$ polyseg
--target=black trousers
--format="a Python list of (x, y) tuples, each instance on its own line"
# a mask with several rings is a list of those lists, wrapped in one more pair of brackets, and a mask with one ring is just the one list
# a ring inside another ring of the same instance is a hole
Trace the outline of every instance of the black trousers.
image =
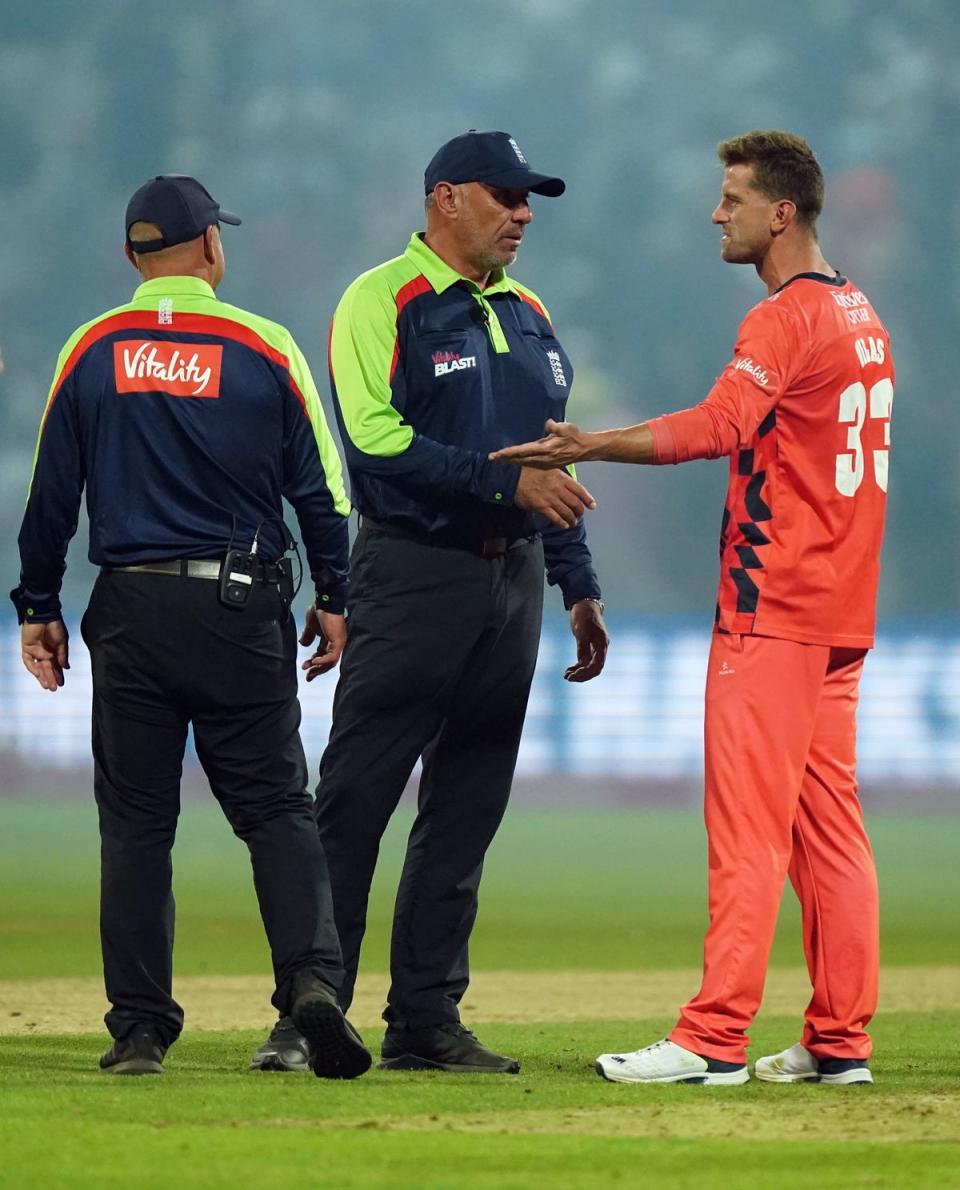
[(410, 833), (393, 921), (390, 988), (385, 1018), (392, 1026), (418, 1028), (459, 1019), (458, 1005), (468, 984), (468, 940), (476, 917), (483, 860), (507, 805), (539, 642), (543, 593), (543, 555), (540, 541), (522, 543), (496, 559), (389, 537), (371, 529), (361, 529), (353, 551), (348, 639), (335, 698), (331, 736), (322, 760), (316, 807), (317, 824), (329, 867), (346, 975), (340, 990), (345, 1009), (352, 999), (372, 877), (383, 832), (419, 756), (424, 759), (416, 819)]
[(104, 1019), (113, 1037), (122, 1038), (139, 1022), (152, 1024), (168, 1046), (181, 1032), (184, 1012), (171, 996), (174, 909), (171, 856), (179, 810), (179, 786), (188, 724), (192, 723), (199, 761), (234, 832), (249, 848), (259, 905), (271, 949), (276, 985), (274, 1006), (286, 1013), (294, 978), (317, 976), (338, 988), (342, 978), (341, 956), (333, 920), (327, 867), (306, 791), (307, 772), (299, 731), (295, 628), (275, 586), (255, 585), (246, 608), (238, 610), (219, 604), (215, 581), (115, 571), (98, 577), (81, 629), (92, 657), (94, 778), (101, 834), (101, 937), (107, 997), (112, 1006)]

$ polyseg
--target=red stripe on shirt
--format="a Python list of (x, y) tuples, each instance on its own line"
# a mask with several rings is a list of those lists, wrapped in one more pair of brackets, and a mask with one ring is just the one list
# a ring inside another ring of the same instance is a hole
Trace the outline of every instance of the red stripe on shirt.
[[(424, 275), (420, 274), (401, 287), (396, 296), (397, 318), (397, 325), (399, 330), (399, 320), (403, 310), (410, 301), (424, 293), (430, 291), (433, 287)], [(399, 334), (395, 341), (389, 376), (389, 381), (391, 385), (399, 359)]]
[(543, 307), (533, 298), (521, 290), (516, 289), (514, 290), (521, 299), (534, 308), (539, 315), (552, 327), (552, 324)]
[[(309, 420), (305, 399), (289, 370), (289, 359), (267, 343), (251, 329), (228, 318), (213, 315), (187, 314), (175, 311), (175, 326), (163, 328), (165, 333), (176, 334), (186, 333), (211, 334), (237, 342), (253, 350), (284, 369), (287, 374), (291, 390), (297, 398)], [(139, 310), (125, 312), (110, 316), (96, 323), (79, 340), (55, 380), (43, 419), (44, 423), (64, 381), (72, 371), (83, 354), (95, 343), (106, 336), (125, 330), (138, 331), (149, 336), (156, 335), (156, 310)]]

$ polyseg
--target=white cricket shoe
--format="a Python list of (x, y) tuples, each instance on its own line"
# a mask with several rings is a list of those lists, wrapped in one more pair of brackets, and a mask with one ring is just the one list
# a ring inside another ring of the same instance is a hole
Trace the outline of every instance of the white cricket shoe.
[(869, 1084), (874, 1082), (866, 1060), (837, 1058), (818, 1060), (799, 1042), (791, 1047), (775, 1055), (759, 1058), (755, 1064), (754, 1072), (757, 1078), (764, 1081), (787, 1083), (811, 1081), (835, 1085)]
[(750, 1080), (747, 1066), (702, 1057), (665, 1039), (644, 1048), (630, 1053), (610, 1053), (600, 1055), (596, 1061), (596, 1072), (608, 1081), (631, 1083), (693, 1083), (703, 1085), (740, 1085)]

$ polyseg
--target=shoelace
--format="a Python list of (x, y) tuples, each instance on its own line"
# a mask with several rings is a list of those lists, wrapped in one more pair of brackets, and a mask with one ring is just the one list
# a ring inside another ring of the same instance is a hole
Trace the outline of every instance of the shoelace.
[(475, 1034), (460, 1022), (448, 1022), (437, 1027), (441, 1030), (452, 1036), (463, 1036), (471, 1039), (477, 1041)]
[(666, 1039), (663, 1039), (644, 1048), (633, 1052), (637, 1054), (646, 1053), (653, 1053), (665, 1048), (668, 1043)]

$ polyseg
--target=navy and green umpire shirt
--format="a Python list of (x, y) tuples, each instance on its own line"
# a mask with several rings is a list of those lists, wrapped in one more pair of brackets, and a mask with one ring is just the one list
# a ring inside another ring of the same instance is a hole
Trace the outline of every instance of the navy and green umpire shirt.
[(472, 546), (488, 537), (522, 538), (542, 531), (548, 581), (560, 585), (567, 608), (582, 598), (599, 598), (600, 590), (581, 521), (563, 531), (513, 504), (521, 468), (514, 464), (490, 461), (487, 454), (503, 446), (541, 437), (547, 417), (563, 420), (574, 372), (538, 296), (497, 269), (485, 289), (458, 274), (414, 234), (404, 254), (358, 277), (347, 290), (336, 309), (330, 332), (331, 383), (351, 482), (353, 503), (363, 517), (442, 542)]
[(90, 562), (116, 568), (158, 560), (222, 558), (229, 544), (248, 549), (259, 526), (259, 555), (265, 562), (278, 559), (287, 545), (281, 520), (284, 496), (296, 512), (319, 607), (342, 613), (348, 574), (348, 507), (339, 459), (307, 364), (287, 329), (217, 300), (212, 288), (200, 278), (176, 276), (151, 279), (138, 287), (131, 302), (77, 329), (61, 352), (41, 425), (25, 514), (20, 534), (21, 584), (11, 594), (21, 620), (45, 622), (61, 618), (60, 591), (68, 544), (77, 529), (81, 493), (86, 486)]

